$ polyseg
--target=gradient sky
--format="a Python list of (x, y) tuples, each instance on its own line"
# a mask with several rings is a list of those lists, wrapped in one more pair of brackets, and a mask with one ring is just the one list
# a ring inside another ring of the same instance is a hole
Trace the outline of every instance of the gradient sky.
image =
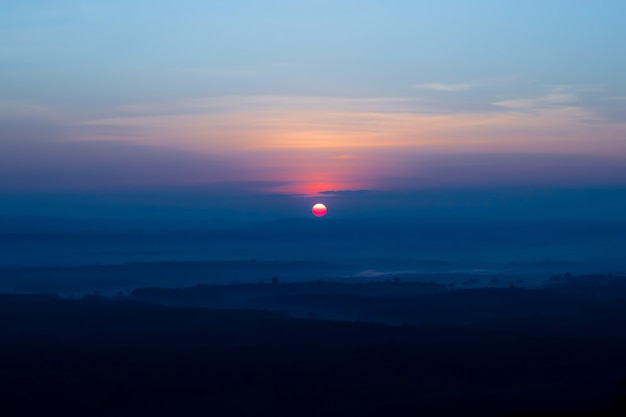
[(358, 190), (401, 191), (443, 187), (519, 186), (584, 187), (623, 187), (626, 183), (626, 2), (620, 0), (366, 1), (147, 1), (22, 0), (5, 3), (0, 18), (0, 193), (128, 190), (137, 188), (211, 186), (251, 193), (314, 194), (329, 190)]

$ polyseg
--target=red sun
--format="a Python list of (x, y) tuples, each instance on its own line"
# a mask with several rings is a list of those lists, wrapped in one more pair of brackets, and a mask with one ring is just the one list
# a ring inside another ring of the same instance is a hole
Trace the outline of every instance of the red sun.
[(327, 209), (325, 205), (320, 203), (316, 203), (312, 208), (312, 214), (317, 217), (322, 217), (326, 215), (327, 213)]

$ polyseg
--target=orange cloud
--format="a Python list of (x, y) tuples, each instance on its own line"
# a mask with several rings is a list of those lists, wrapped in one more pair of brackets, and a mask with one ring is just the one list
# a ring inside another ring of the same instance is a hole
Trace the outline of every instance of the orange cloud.
[(427, 152), (449, 153), (512, 152), (537, 152), (626, 154), (626, 146), (621, 139), (626, 136), (626, 124), (607, 123), (595, 113), (581, 106), (572, 94), (551, 93), (542, 97), (504, 100), (492, 103), (489, 110), (441, 113), (433, 112), (422, 101), (410, 99), (350, 99), (315, 97), (225, 97), (164, 105), (126, 107), (107, 117), (82, 121), (76, 124), (73, 139), (78, 140), (123, 140), (245, 159), (254, 179), (288, 182), (273, 191), (314, 194), (320, 191), (365, 188), (375, 178), (394, 170), (394, 163), (384, 154), (406, 155)]
[(374, 149), (433, 148), (452, 151), (460, 149), (478, 151), (482, 149), (531, 151), (548, 149), (559, 150), (565, 145), (570, 149), (590, 149), (584, 143), (589, 140), (595, 146), (602, 141), (613, 141), (626, 133), (626, 125), (606, 124), (594, 113), (578, 105), (572, 95), (552, 95), (545, 97), (503, 100), (493, 104), (493, 109), (477, 112), (432, 113), (418, 101), (383, 99), (352, 99), (289, 97), (281, 98), (271, 97), (225, 98), (180, 104), (180, 110), (162, 115), (163, 110), (149, 107), (143, 110), (138, 108), (122, 109), (130, 114), (80, 122), (74, 136), (75, 140), (106, 140), (119, 139), (116, 132), (124, 131), (123, 140), (213, 153), (258, 150), (341, 150), (352, 156), (354, 150)]

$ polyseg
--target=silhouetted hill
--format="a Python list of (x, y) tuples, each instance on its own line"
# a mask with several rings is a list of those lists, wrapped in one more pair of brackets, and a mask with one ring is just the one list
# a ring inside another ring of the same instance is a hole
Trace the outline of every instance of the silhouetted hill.
[(622, 327), (601, 327), (593, 334), (572, 324), (536, 319), (501, 321), (468, 326), (432, 325), (393, 327), (373, 324), (287, 318), (275, 312), (174, 308), (122, 300), (116, 301), (90, 297), (79, 300), (65, 300), (52, 297), (3, 295), (0, 299), (0, 393), (3, 416), (61, 415), (70, 416), (294, 416), (414, 415), (427, 416), (497, 416), (531, 410), (590, 410), (611, 408), (626, 370), (626, 337)]

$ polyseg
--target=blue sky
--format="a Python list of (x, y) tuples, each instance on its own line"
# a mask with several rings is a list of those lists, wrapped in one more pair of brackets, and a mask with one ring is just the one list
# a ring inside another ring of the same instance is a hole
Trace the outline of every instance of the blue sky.
[(495, 185), (500, 186), (614, 187), (626, 184), (626, 40), (626, 2), (554, 1), (243, 1), (221, 2), (181, 1), (23, 1), (4, 4), (0, 24), (0, 192), (98, 191), (115, 189), (201, 186), (226, 183), (246, 193), (316, 194), (326, 190), (369, 189), (382, 191)]

